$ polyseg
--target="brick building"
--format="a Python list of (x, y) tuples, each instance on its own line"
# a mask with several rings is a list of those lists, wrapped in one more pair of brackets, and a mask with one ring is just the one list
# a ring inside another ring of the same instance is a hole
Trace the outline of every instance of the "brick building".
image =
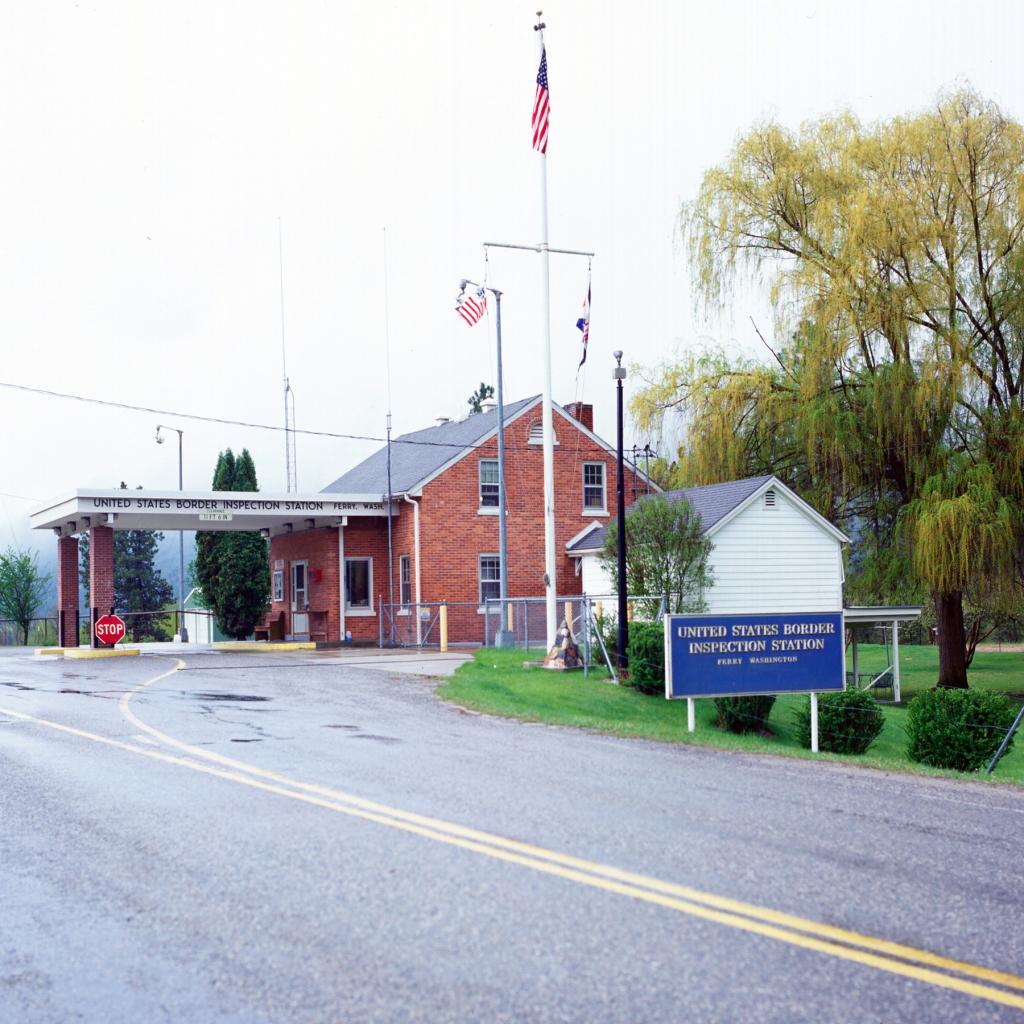
[[(382, 632), (381, 604), (394, 603), (385, 613), (389, 624), (412, 625), (424, 605), (448, 601), (453, 639), (483, 639), (482, 601), (499, 594), (497, 447), (497, 411), (491, 404), (480, 413), (397, 437), (391, 444), (392, 542), (393, 579), (389, 588), (387, 516), (362, 518), (324, 527), (271, 536), (272, 618), (284, 611), (287, 635), (302, 635), (303, 610), (307, 608), (328, 640), (376, 641)], [(593, 406), (576, 403), (564, 407), (553, 405), (555, 433), (554, 464), (558, 595), (581, 594), (577, 564), (566, 551), (570, 543), (594, 522), (606, 523), (615, 512), (615, 449), (593, 433)], [(509, 596), (540, 597), (544, 592), (543, 461), (540, 396), (505, 405), (506, 489)], [(387, 448), (383, 448), (324, 488), (323, 495), (387, 495)], [(647, 481), (626, 466), (627, 502)]]

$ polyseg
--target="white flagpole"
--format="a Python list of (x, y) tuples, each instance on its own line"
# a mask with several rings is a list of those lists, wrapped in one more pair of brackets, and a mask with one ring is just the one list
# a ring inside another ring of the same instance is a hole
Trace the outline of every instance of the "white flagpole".
[[(545, 571), (544, 577), (545, 593), (547, 646), (549, 650), (554, 646), (557, 632), (557, 592), (554, 507), (553, 430), (551, 356), (549, 252), (546, 153), (538, 152), (540, 171), (541, 197), (541, 239), (539, 245), (542, 267), (543, 323), (543, 379), (542, 404), (544, 499)], [(534, 28), (538, 34), (540, 58), (544, 53), (544, 23), (540, 22)], [(543, 12), (538, 10), (537, 15), (539, 20)]]

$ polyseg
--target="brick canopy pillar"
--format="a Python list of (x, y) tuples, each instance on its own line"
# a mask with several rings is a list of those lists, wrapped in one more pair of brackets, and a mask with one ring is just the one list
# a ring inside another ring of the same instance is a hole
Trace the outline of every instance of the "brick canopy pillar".
[(57, 565), (58, 647), (75, 647), (79, 645), (79, 544), (77, 536), (60, 537), (58, 541)]
[(111, 613), (114, 608), (114, 532), (112, 528), (104, 526), (91, 527), (89, 532), (90, 580), (90, 630), (91, 646), (110, 646), (97, 642), (95, 635), (95, 622), (99, 617)]

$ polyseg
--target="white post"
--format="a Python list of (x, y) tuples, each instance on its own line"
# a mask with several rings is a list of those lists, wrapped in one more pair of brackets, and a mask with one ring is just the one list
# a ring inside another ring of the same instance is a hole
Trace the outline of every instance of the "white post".
[(898, 621), (894, 620), (892, 624), (892, 636), (893, 642), (892, 646), (893, 656), (893, 696), (896, 703), (900, 703), (900, 677), (899, 654), (898, 627)]
[(688, 730), (691, 734), (695, 732), (695, 700), (692, 698), (687, 698), (687, 712)]
[(345, 518), (338, 527), (339, 588), (339, 642), (344, 643), (346, 628), (345, 605), (346, 601), (345, 582), (345, 561), (344, 540)]
[[(550, 298), (548, 218), (546, 160), (546, 153), (538, 152), (540, 171), (541, 199), (541, 239), (539, 245), (542, 267), (543, 326), (543, 377), (542, 400), (544, 532), (545, 542), (545, 581), (547, 646), (549, 650), (554, 646), (557, 630), (555, 534), (554, 511), (553, 430), (550, 318)], [(543, 31), (538, 29), (539, 53), (544, 54)]]
[(813, 691), (810, 695), (811, 721), (811, 750), (816, 753), (819, 752), (818, 713), (818, 706), (817, 693)]

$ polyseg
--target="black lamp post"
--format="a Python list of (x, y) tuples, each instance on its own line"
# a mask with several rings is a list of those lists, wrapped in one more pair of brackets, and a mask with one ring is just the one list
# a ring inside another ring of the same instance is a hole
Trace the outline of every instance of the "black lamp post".
[(620, 670), (628, 667), (627, 649), (628, 639), (627, 604), (625, 501), (623, 454), (623, 381), (626, 376), (626, 369), (621, 366), (622, 350), (613, 352), (617, 365), (613, 371), (613, 378), (616, 382), (617, 434), (617, 504), (616, 508), (617, 524), (618, 623), (617, 646), (617, 662)]

